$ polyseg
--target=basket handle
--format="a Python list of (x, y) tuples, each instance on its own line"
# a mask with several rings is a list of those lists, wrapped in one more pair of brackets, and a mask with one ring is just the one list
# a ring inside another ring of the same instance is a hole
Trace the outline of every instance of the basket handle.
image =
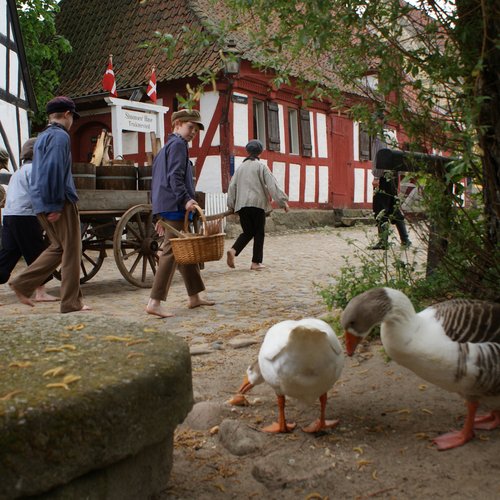
[[(199, 205), (195, 204), (196, 205), (193, 205), (201, 218), (203, 231), (205, 232), (206, 230), (206, 223), (207, 221), (203, 211)], [(189, 233), (189, 211), (186, 211), (184, 219), (184, 229), (185, 233)]]
[(167, 229), (174, 233), (177, 237), (181, 238), (185, 238), (188, 236), (187, 235), (179, 231), (162, 219), (161, 219), (157, 221), (159, 222), (158, 223), (166, 229)]

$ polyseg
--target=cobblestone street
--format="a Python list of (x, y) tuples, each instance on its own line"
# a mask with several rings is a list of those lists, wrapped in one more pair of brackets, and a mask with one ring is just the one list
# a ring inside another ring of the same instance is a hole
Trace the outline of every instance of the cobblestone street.
[[(358, 240), (361, 248), (365, 248), (368, 236), (376, 232), (373, 227), (329, 228), (266, 236), (264, 252), (264, 263), (268, 268), (259, 272), (249, 270), (251, 258), (251, 243), (236, 260), (236, 270), (228, 269), (224, 258), (217, 262), (208, 262), (202, 272), (206, 287), (206, 296), (216, 301), (216, 306), (191, 310), (186, 308), (186, 293), (179, 273), (177, 273), (167, 301), (167, 309), (175, 313), (175, 317), (162, 320), (144, 313), (144, 307), (149, 296), (149, 289), (143, 289), (130, 285), (121, 275), (115, 264), (111, 250), (96, 276), (82, 286), (85, 303), (92, 307), (92, 313), (123, 317), (154, 324), (163, 323), (171, 331), (180, 335), (187, 336), (213, 332), (223, 327), (242, 328), (251, 319), (256, 321), (275, 320), (325, 313), (325, 307), (320, 298), (314, 291), (313, 282), (323, 283), (344, 264), (343, 257), (353, 254), (354, 246), (348, 244), (348, 240)], [(58, 313), (58, 303), (39, 303), (33, 308), (19, 304), (7, 285), (0, 287), (0, 301), (3, 305), (0, 310), (2, 315)], [(58, 296), (59, 282), (53, 280), (47, 284), (48, 292)], [(18, 273), (23, 266), (21, 262), (13, 273)], [(234, 240), (226, 240), (226, 250)]]

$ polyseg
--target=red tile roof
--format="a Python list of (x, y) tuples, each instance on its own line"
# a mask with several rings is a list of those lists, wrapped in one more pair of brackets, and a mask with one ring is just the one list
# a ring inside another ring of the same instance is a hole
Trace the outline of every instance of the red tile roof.
[(137, 0), (62, 0), (60, 4), (61, 11), (57, 18), (58, 32), (68, 38), (73, 47), (73, 52), (65, 57), (59, 92), (74, 97), (80, 97), (103, 93), (101, 83), (107, 65), (108, 55), (113, 53), (113, 63), (118, 91), (147, 85), (151, 72), (152, 64), (156, 65), (157, 81), (163, 81), (184, 78), (200, 73), (207, 69), (218, 69), (221, 63), (218, 51), (215, 47), (208, 47), (202, 54), (185, 56), (182, 51), (182, 46), (176, 49), (173, 59), (169, 59), (160, 46), (152, 49), (139, 48), (142, 42), (154, 40), (154, 32), (169, 33), (175, 36), (181, 34), (183, 25), (200, 30), (204, 29), (198, 15), (193, 9), (194, 2), (187, 0), (148, 0), (141, 2)]
[[(139, 48), (142, 42), (154, 40), (154, 32), (182, 37), (183, 25), (200, 32), (206, 22), (216, 24), (231, 17), (221, 1), (214, 9), (214, 0), (61, 0), (61, 11), (57, 18), (58, 32), (68, 38), (74, 50), (65, 57), (59, 92), (74, 97), (83, 97), (97, 94), (104, 95), (101, 85), (109, 54), (113, 54), (113, 63), (118, 91), (148, 85), (152, 64), (156, 65), (158, 82), (180, 79), (202, 73), (205, 69), (216, 70), (222, 67), (218, 46), (207, 46), (202, 53), (185, 55), (181, 43), (170, 60), (160, 46), (152, 49)], [(299, 59), (280, 53), (280, 65), (287, 68), (291, 76), (298, 77), (311, 81), (318, 81), (329, 87), (333, 82), (342, 88), (328, 62), (315, 60), (309, 55)], [(240, 22), (235, 35), (235, 41), (242, 58), (254, 63), (262, 62), (262, 51), (252, 42), (249, 30), (253, 24), (250, 16), (247, 22)]]

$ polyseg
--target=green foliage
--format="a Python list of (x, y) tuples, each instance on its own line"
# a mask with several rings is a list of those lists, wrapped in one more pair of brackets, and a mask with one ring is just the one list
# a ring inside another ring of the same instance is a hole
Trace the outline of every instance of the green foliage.
[(71, 51), (71, 45), (67, 39), (57, 34), (55, 23), (55, 16), (59, 9), (58, 0), (26, 0), (17, 2), (18, 12), (29, 69), (39, 110), (33, 120), (35, 126), (41, 127), (46, 123), (45, 105), (55, 94), (60, 81), (59, 76), (61, 68), (61, 56)]
[(327, 285), (315, 284), (316, 291), (322, 298), (330, 311), (334, 308), (343, 309), (352, 298), (374, 287), (389, 287), (399, 289), (412, 298), (414, 285), (422, 278), (422, 270), (418, 268), (414, 252), (410, 250), (402, 250), (391, 245), (387, 251), (368, 251), (359, 247), (355, 241), (349, 241), (349, 244), (356, 247), (353, 257), (344, 257), (344, 264), (336, 274), (329, 275), (331, 282)]

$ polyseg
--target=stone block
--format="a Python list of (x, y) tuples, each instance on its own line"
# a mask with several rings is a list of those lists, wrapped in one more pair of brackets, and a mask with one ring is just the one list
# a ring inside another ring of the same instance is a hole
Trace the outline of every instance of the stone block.
[[(185, 341), (167, 332), (163, 326), (145, 328), (143, 324), (86, 313), (75, 313), (66, 315), (34, 315), (0, 320), (0, 476), (0, 498), (15, 498), (71, 489), (79, 484), (96, 494), (73, 495), (72, 498), (132, 499), (140, 484), (148, 483), (152, 496), (166, 487), (171, 465), (173, 431), (183, 421), (193, 404), (190, 354)], [(117, 488), (124, 488), (128, 496), (123, 496)], [(121, 470), (118, 476), (112, 471)]]

